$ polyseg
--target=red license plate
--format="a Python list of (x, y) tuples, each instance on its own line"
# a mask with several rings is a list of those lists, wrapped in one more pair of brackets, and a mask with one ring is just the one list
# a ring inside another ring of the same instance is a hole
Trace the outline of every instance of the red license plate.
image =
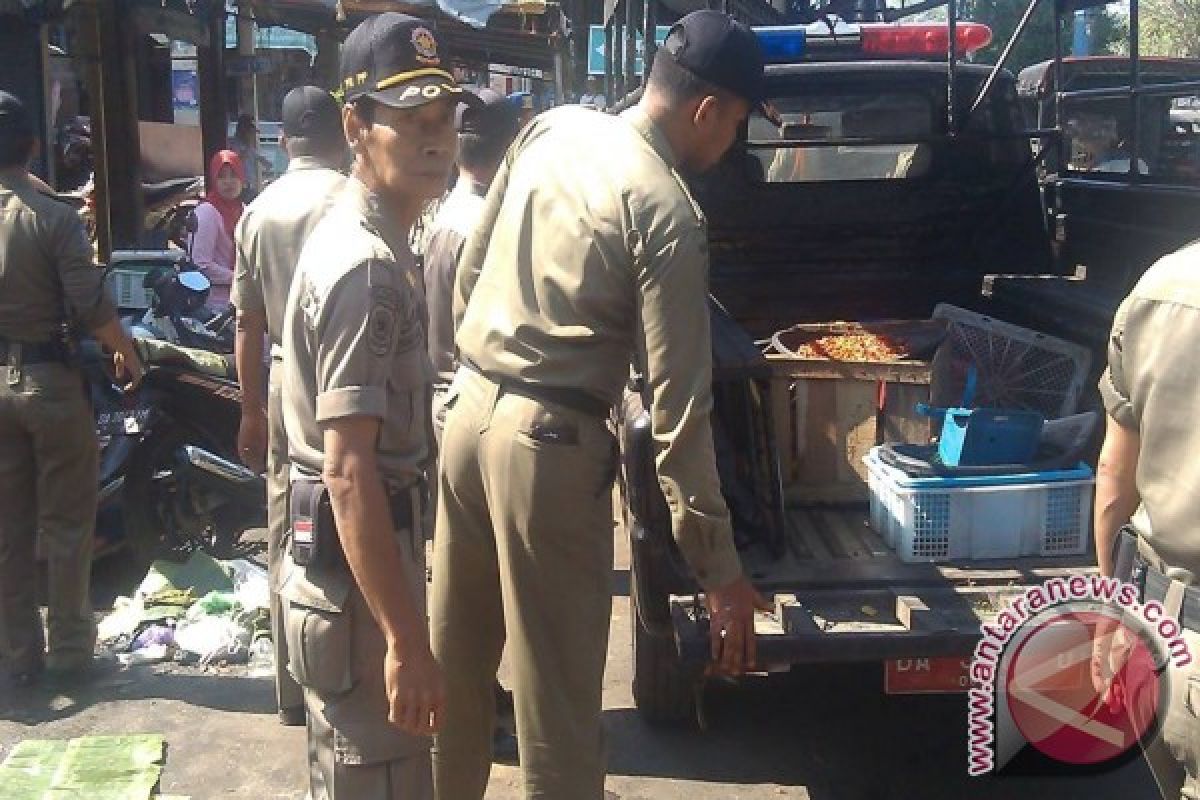
[(966, 692), (970, 686), (970, 659), (954, 657), (894, 659), (885, 662), (884, 688), (885, 694), (928, 694)]

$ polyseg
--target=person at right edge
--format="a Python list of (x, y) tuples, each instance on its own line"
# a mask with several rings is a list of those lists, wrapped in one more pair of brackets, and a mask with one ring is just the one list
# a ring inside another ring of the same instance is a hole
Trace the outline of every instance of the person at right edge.
[(408, 232), (426, 202), (444, 190), (455, 154), (455, 106), (467, 98), (452, 76), (433, 30), (419, 19), (394, 12), (368, 17), (345, 40), (341, 54), (344, 135), (354, 156), (353, 171), (302, 248), (284, 313), (282, 402), (292, 470), (290, 493), (290, 560), (280, 588), (291, 672), (305, 691), (312, 800), (427, 800), (432, 796), (429, 736), (439, 723), (444, 695), (441, 673), (430, 651), (424, 607), (425, 584), (424, 475), (432, 451), (430, 429), (432, 368), (427, 355), (422, 281), (408, 244)]
[(613, 545), (611, 490), (618, 452), (606, 422), (635, 362), (645, 375), (659, 479), (670, 510), (674, 536), (706, 595), (711, 614), (714, 667), (736, 675), (755, 662), (753, 612), (765, 604), (743, 573), (716, 469), (709, 417), (712, 405), (706, 223), (679, 173), (707, 171), (728, 151), (753, 106), (764, 101), (763, 56), (753, 31), (723, 13), (699, 10), (672, 26), (637, 107), (613, 117), (571, 105), (539, 115), (519, 136), (490, 188), (484, 211), (459, 263), (455, 296), (459, 370), (449, 391), (440, 465), (431, 608), (432, 646), (448, 682), (443, 724), (435, 740), (434, 781), (440, 800), (482, 799), (490, 770), (494, 674), (505, 646), (510, 659), (525, 797), (547, 800), (602, 800), (605, 773), (601, 694), (610, 616)]
[[(70, 683), (93, 674), (96, 633), (89, 593), (97, 499), (98, 450), (93, 415), (80, 367), (73, 354), (75, 327), (86, 330), (113, 353), (116, 371), (133, 389), (142, 376), (142, 366), (105, 287), (82, 224), (72, 208), (38, 189), (28, 169), (37, 151), (33, 117), (19, 98), (0, 90), (0, 354), (4, 368), (0, 370), (0, 635), (8, 640), (0, 647), (15, 685), (30, 686), (44, 676)], [(37, 603), (35, 547), (39, 541), (46, 555), (48, 580), (47, 636), (43, 634)]]
[(1195, 356), (1200, 337), (1200, 243), (1194, 243), (1152, 265), (1117, 311), (1109, 343), (1109, 364), (1099, 386), (1107, 414), (1106, 434), (1098, 465), (1094, 522), (1099, 572), (1144, 586), (1142, 603), (1159, 602), (1165, 609), (1164, 618), (1179, 621), (1191, 658), (1190, 667), (1169, 666), (1170, 697), (1147, 704), (1147, 693), (1116, 679), (1131, 649), (1123, 628), (1098, 632), (1093, 647), (1092, 671), (1094, 687), (1132, 714), (1165, 713), (1160, 734), (1145, 752), (1164, 797), (1200, 798), (1200, 707), (1197, 703), (1200, 669), (1200, 540), (1196, 528), (1200, 507), (1200, 437), (1195, 424), (1200, 385), (1200, 361)]

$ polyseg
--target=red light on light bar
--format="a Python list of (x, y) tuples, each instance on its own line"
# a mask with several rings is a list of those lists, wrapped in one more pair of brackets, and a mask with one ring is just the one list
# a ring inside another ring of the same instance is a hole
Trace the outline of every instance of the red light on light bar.
[[(932, 24), (911, 25), (861, 25), (861, 45), (863, 53), (877, 55), (944, 56), (948, 52), (949, 32), (947, 25)], [(991, 42), (992, 34), (988, 26), (978, 23), (961, 22), (956, 25), (956, 39), (957, 49), (960, 54), (969, 54), (985, 47)]]

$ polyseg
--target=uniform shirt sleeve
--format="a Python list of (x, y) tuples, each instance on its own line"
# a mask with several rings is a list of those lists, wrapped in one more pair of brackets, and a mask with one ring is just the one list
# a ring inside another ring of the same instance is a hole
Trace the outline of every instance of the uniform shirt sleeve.
[(392, 282), (380, 278), (398, 267), (372, 260), (357, 266), (340, 279), (325, 298), (315, 333), (316, 399), (316, 418), (318, 423), (351, 416), (368, 416), (383, 419), (387, 413), (387, 387), (398, 348), (421, 344), (419, 313), (411, 287), (395, 288)]
[(88, 240), (84, 226), (74, 213), (63, 213), (57, 222), (57, 229), (51, 237), (55, 250), (53, 258), (71, 315), (78, 324), (91, 331), (111, 321), (116, 315), (115, 303), (108, 289), (103, 282), (103, 271), (95, 265), (92, 247)]
[(707, 303), (708, 246), (703, 226), (698, 223), (695, 229), (673, 238), (660, 251), (648, 253), (638, 273), (638, 351), (645, 368), (658, 477), (670, 511), (674, 538), (702, 586), (709, 590), (737, 579), (743, 570), (733, 540), (729, 511), (722, 495), (716, 464), (710, 418), (713, 404), (710, 319)]
[(1108, 347), (1108, 367), (1100, 379), (1099, 389), (1107, 413), (1123, 427), (1135, 429), (1139, 428), (1139, 419), (1130, 393), (1129, 371), (1131, 367), (1126, 346), (1127, 324), (1130, 304), (1134, 301), (1132, 297), (1125, 300), (1116, 313)]
[(263, 294), (261, 274), (249, 254), (253, 252), (253, 237), (248, 222), (254, 214), (248, 210), (239, 220), (235, 228), (234, 238), (235, 254), (235, 264), (234, 277), (231, 292), (231, 301), (238, 310), (262, 313), (265, 309), (265, 300)]

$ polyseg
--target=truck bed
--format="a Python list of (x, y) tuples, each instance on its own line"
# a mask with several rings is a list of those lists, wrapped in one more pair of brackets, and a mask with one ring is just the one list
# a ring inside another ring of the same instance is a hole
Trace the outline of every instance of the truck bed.
[[(756, 621), (761, 661), (769, 667), (807, 662), (866, 661), (896, 658), (966, 655), (974, 648), (982, 623), (992, 618), (1027, 587), (1060, 576), (1079, 574), (1093, 569), (1093, 555), (930, 564), (904, 564), (868, 526), (866, 508), (789, 508), (786, 517), (789, 530), (785, 556), (775, 559), (763, 548), (753, 548), (741, 554), (756, 586), (775, 603), (773, 612), (760, 612)], [(671, 609), (677, 639), (683, 659), (701, 661), (707, 658), (707, 615), (694, 596), (672, 596)]]

